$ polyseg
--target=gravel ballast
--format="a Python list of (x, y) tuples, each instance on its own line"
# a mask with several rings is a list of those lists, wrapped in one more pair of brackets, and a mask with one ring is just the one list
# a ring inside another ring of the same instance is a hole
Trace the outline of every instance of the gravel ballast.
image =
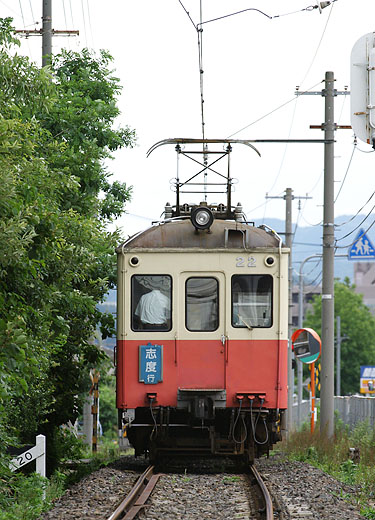
[[(248, 498), (250, 491), (249, 479), (244, 475), (229, 473), (199, 474), (186, 472), (178, 474), (164, 474), (159, 480), (156, 488), (140, 518), (151, 520), (163, 519), (170, 520), (240, 519), (245, 520), (256, 518), (257, 506)], [(257, 467), (274, 497), (275, 520), (358, 520), (363, 518), (355, 504), (355, 489), (339, 482), (322, 471), (302, 462), (291, 462), (284, 460), (279, 456), (257, 461)], [(90, 519), (107, 518), (113, 511), (118, 503), (129, 490), (145, 467), (145, 463), (134, 463), (134, 459), (128, 457), (113, 465), (96, 471), (68, 490), (55, 504), (52, 510), (41, 516), (39, 520), (73, 520), (83, 518)]]

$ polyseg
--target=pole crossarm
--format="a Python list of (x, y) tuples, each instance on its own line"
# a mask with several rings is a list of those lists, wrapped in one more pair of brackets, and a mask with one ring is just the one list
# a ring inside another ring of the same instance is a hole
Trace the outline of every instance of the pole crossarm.
[[(32, 36), (39, 36), (43, 35), (43, 29), (35, 29), (33, 30), (22, 29), (14, 31), (18, 34), (27, 38), (27, 37)], [(52, 36), (56, 35), (57, 36), (70, 36), (75, 35), (73, 36), (79, 35), (79, 30), (57, 30), (53, 29), (51, 30)]]

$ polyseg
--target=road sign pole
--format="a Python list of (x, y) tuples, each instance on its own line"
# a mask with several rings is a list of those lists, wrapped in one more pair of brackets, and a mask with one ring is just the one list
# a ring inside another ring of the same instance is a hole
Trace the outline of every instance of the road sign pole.
[(336, 394), (337, 396), (341, 396), (341, 339), (342, 341), (341, 334), (341, 317), (337, 315), (336, 320), (336, 335), (337, 339), (336, 360)]
[(310, 366), (310, 376), (311, 398), (311, 434), (315, 433), (314, 432), (315, 426), (315, 412), (316, 414), (315, 405), (315, 363), (311, 363)]
[(334, 237), (334, 133), (335, 129), (334, 116), (334, 101), (335, 93), (333, 72), (325, 72), (325, 88), (322, 93), (325, 98), (325, 117), (324, 130), (326, 142), (324, 146), (324, 203), (323, 226), (323, 271), (322, 294), (322, 348), (321, 399), (320, 432), (328, 438), (332, 438), (334, 433)]

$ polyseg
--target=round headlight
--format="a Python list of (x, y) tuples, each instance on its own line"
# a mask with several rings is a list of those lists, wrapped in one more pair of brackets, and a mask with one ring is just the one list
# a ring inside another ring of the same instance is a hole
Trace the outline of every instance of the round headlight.
[(210, 209), (205, 207), (197, 207), (193, 209), (191, 215), (191, 219), (192, 223), (196, 229), (202, 230), (207, 229), (212, 225), (214, 218), (212, 213)]

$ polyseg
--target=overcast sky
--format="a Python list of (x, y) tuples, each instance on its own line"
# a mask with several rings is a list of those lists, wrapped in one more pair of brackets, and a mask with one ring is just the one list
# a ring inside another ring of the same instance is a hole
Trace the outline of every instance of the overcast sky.
[[(303, 10), (317, 3), (301, 0), (202, 0), (203, 22), (248, 8), (260, 9), (272, 19), (256, 11), (249, 11), (203, 25), (204, 112), (206, 138), (268, 139), (285, 138), (323, 138), (321, 130), (310, 130), (308, 126), (321, 124), (324, 119), (324, 102), (322, 96), (295, 96), (296, 85), (302, 90), (322, 90), (325, 71), (334, 70), (338, 91), (350, 85), (350, 53), (355, 42), (363, 35), (375, 30), (375, 0), (338, 0), (320, 13), (318, 9)], [(53, 48), (56, 53), (62, 45), (76, 51), (86, 46), (95, 49), (107, 48), (114, 57), (114, 67), (124, 89), (119, 102), (122, 114), (117, 123), (135, 128), (138, 138), (136, 148), (119, 151), (109, 166), (115, 177), (133, 185), (133, 200), (128, 206), (129, 216), (119, 222), (127, 235), (160, 216), (167, 201), (174, 202), (169, 182), (176, 174), (176, 159), (173, 146), (166, 146), (157, 150), (146, 160), (146, 150), (156, 142), (171, 137), (201, 137), (201, 117), (197, 35), (194, 25), (200, 21), (200, 0), (181, 0), (191, 18), (186, 13), (178, 0), (53, 0), (53, 29), (79, 29), (79, 37), (53, 37)], [(290, 186), (296, 195), (313, 197), (302, 201), (300, 213), (296, 200), (293, 206), (293, 218), (301, 226), (318, 223), (322, 217), (323, 175), (323, 144), (258, 144), (261, 159), (253, 151), (238, 145), (233, 148), (232, 173), (238, 180), (232, 202), (242, 202), (249, 219), (261, 223), (272, 217), (284, 218), (285, 201), (265, 198), (265, 194), (278, 197)], [(375, 188), (375, 157), (370, 146), (359, 141), (353, 156), (353, 131), (340, 129), (336, 132), (335, 163), (336, 195), (348, 170), (347, 176), (336, 203), (335, 215), (354, 214), (361, 208)], [(41, 27), (42, 0), (0, 0), (1, 17), (12, 16), (17, 29)], [(350, 96), (337, 96), (335, 110), (335, 122), (344, 125), (350, 124)], [(22, 39), (21, 51), (39, 64), (41, 60), (41, 36)], [(362, 212), (370, 212), (371, 202)]]

